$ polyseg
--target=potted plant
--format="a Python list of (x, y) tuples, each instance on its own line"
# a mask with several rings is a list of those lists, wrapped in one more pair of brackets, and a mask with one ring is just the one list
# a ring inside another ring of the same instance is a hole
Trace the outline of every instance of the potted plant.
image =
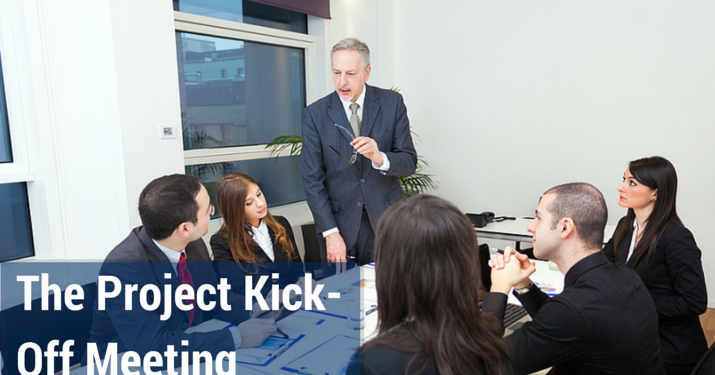
[[(417, 164), (415, 173), (409, 176), (398, 176), (404, 193), (404, 198), (438, 188), (438, 183), (432, 179), (432, 174), (423, 173), (425, 167), (430, 166), (424, 157), (418, 156)], [(282, 151), (288, 150), (291, 164), (301, 154), (302, 148), (302, 137), (298, 135), (286, 135), (275, 138), (266, 145), (266, 149), (271, 149), (271, 156), (275, 156), (276, 160)], [(413, 138), (419, 138), (416, 133), (412, 132)]]

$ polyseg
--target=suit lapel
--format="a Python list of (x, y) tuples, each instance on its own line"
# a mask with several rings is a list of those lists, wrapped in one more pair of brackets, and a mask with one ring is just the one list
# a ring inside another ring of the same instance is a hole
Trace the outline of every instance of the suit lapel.
[(633, 228), (631, 228), (625, 235), (618, 247), (617, 259), (617, 263), (623, 264), (630, 268), (635, 268), (636, 264), (635, 258), (632, 255), (631, 258), (627, 260), (627, 258), (631, 243), (633, 234)]
[(179, 283), (178, 278), (174, 269), (166, 256), (156, 245), (148, 235), (142, 228), (142, 230), (139, 235), (140, 240), (146, 252), (156, 279), (162, 283), (167, 282), (163, 275), (166, 273), (172, 273), (171, 283), (174, 288), (178, 287)]
[(627, 256), (628, 255), (629, 245), (628, 241), (621, 241), (621, 242), (618, 247), (619, 247), (617, 254), (617, 257), (616, 262), (625, 265)]
[(268, 228), (271, 240), (273, 244), (274, 258), (274, 263), (282, 262), (286, 262), (287, 261), (284, 257), (284, 253), (281, 248), (276, 242), (276, 237), (274, 231), (269, 226)]
[[(176, 290), (180, 284), (176, 271), (166, 256), (156, 245), (142, 227), (139, 237), (151, 263), (150, 265), (155, 277), (159, 284), (164, 284), (168, 281), (172, 284), (172, 290)], [(188, 321), (189, 312), (172, 308), (172, 314), (176, 313), (177, 310), (182, 312)], [(172, 274), (171, 279), (167, 281), (164, 276), (167, 272)]]
[(371, 86), (365, 85), (366, 92), (363, 110), (362, 127), (361, 131), (363, 135), (368, 136), (369, 135), (377, 117), (380, 108), (380, 104), (375, 90)]

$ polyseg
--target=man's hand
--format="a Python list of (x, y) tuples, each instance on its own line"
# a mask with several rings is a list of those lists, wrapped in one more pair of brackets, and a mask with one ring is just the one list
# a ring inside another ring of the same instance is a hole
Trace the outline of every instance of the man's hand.
[(246, 348), (255, 347), (261, 345), (270, 334), (276, 332), (277, 326), (273, 319), (250, 319), (243, 322), (237, 326), (241, 336), (242, 342), (240, 346), (242, 348)]
[(518, 252), (511, 247), (506, 247), (503, 253), (497, 253), (496, 256), (489, 261), (490, 266), (495, 269), (503, 269), (508, 262), (515, 256), (521, 268), (525, 269), (529, 267), (531, 263), (526, 255)]
[(329, 235), (325, 238), (326, 242), (327, 258), (328, 263), (346, 263), (346, 246), (344, 241), (342, 237), (338, 231)]
[(491, 274), (492, 285), (491, 292), (496, 292), (508, 294), (512, 287), (519, 288), (525, 288), (531, 283), (529, 276), (534, 273), (536, 269), (535, 264), (529, 261), (527, 256), (523, 254), (518, 253), (513, 249), (508, 247), (503, 254), (498, 254), (489, 262), (492, 267)]
[(349, 144), (360, 154), (374, 162), (378, 165), (382, 166), (384, 162), (384, 156), (380, 151), (378, 147), (376, 142), (371, 138), (362, 136), (356, 138)]

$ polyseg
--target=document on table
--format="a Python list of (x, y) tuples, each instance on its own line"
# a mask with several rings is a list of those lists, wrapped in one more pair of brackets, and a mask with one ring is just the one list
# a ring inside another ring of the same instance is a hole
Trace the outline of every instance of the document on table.
[(348, 364), (360, 346), (360, 339), (341, 335), (336, 335), (330, 339), (304, 355), (292, 361), (282, 368), (283, 370), (305, 374), (319, 374), (340, 375), (346, 373)]
[(269, 336), (260, 346), (251, 348), (237, 349), (235, 350), (236, 356), (236, 362), (240, 363), (265, 366), (271, 362), (285, 351), (289, 349), (294, 343), (304, 337), (303, 334), (295, 339), (286, 339), (281, 337)]
[[(236, 356), (236, 362), (251, 365), (259, 365), (264, 366), (268, 364), (289, 348), (305, 335), (300, 335), (293, 339), (287, 339), (277, 336), (270, 336), (258, 347), (239, 349), (235, 350)], [(209, 332), (228, 328), (232, 324), (219, 320), (213, 319), (186, 330), (185, 333), (204, 332)]]
[(340, 299), (326, 299), (322, 301), (325, 311), (315, 311), (338, 317), (346, 318), (348, 308), (351, 304), (361, 300), (366, 314), (367, 315), (375, 311), (377, 306), (377, 296), (374, 279), (365, 278), (337, 290), (340, 295)]

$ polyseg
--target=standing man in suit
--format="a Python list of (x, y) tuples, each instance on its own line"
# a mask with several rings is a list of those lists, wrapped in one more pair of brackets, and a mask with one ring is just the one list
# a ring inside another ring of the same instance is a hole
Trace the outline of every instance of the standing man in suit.
[(502, 323), (508, 293), (512, 290), (533, 319), (507, 337), (516, 374), (531, 373), (553, 365), (555, 374), (590, 374), (594, 375), (617, 374), (666, 374), (660, 356), (657, 314), (650, 295), (637, 274), (624, 266), (608, 262), (601, 250), (607, 217), (607, 208), (602, 194), (594, 186), (583, 183), (571, 183), (557, 186), (545, 192), (538, 205), (535, 218), (526, 229), (533, 235), (534, 254), (537, 258), (554, 261), (565, 276), (563, 292), (551, 299), (528, 278), (536, 269), (526, 256), (508, 248), (492, 260), (491, 291), (484, 298), (482, 310), (493, 313)]
[[(273, 319), (249, 319), (252, 312), (245, 309), (243, 297), (229, 292), (227, 298), (232, 310), (225, 310), (219, 300), (218, 281), (202, 236), (207, 233), (210, 219), (214, 209), (206, 190), (196, 177), (176, 174), (158, 178), (147, 185), (139, 196), (139, 211), (143, 226), (137, 227), (118, 245), (109, 253), (100, 271), (100, 276), (115, 276), (122, 284), (121, 292), (117, 297), (106, 300), (106, 307), (101, 311), (95, 301), (93, 322), (89, 342), (96, 342), (99, 354), (103, 356), (109, 343), (117, 343), (117, 352), (133, 351), (143, 355), (150, 351), (164, 352), (168, 345), (173, 345), (176, 351), (200, 352), (207, 351), (215, 356), (221, 351), (232, 351), (240, 347), (251, 347), (260, 345), (276, 328)], [(216, 288), (216, 294), (203, 293), (207, 303), (215, 302), (215, 309), (205, 312), (193, 299), (186, 302), (194, 307), (184, 312), (174, 303), (168, 308), (172, 314), (167, 318), (161, 316), (166, 309), (163, 298), (160, 307), (152, 311), (145, 310), (140, 303), (140, 294), (137, 290), (128, 298), (125, 294), (127, 284), (142, 287), (152, 284), (164, 292), (166, 284), (170, 284), (172, 293), (182, 284), (191, 284), (196, 293), (200, 286), (209, 284)], [(212, 332), (185, 334), (185, 330), (212, 318), (220, 319), (239, 325)], [(125, 297), (132, 301), (131, 312), (125, 307)], [(107, 291), (111, 293), (113, 287), (108, 283)], [(188, 346), (182, 344), (182, 340), (188, 340)]]
[(371, 71), (369, 49), (365, 43), (353, 38), (347, 38), (336, 44), (331, 51), (332, 73), (336, 91), (306, 107), (302, 139), (301, 172), (307, 200), (315, 221), (323, 260), (330, 263), (357, 262), (364, 264), (374, 260), (374, 231), (380, 217), (388, 206), (402, 199), (403, 193), (398, 177), (415, 173), (417, 157), (412, 140), (405, 106), (401, 95), (395, 92), (366, 85)]

